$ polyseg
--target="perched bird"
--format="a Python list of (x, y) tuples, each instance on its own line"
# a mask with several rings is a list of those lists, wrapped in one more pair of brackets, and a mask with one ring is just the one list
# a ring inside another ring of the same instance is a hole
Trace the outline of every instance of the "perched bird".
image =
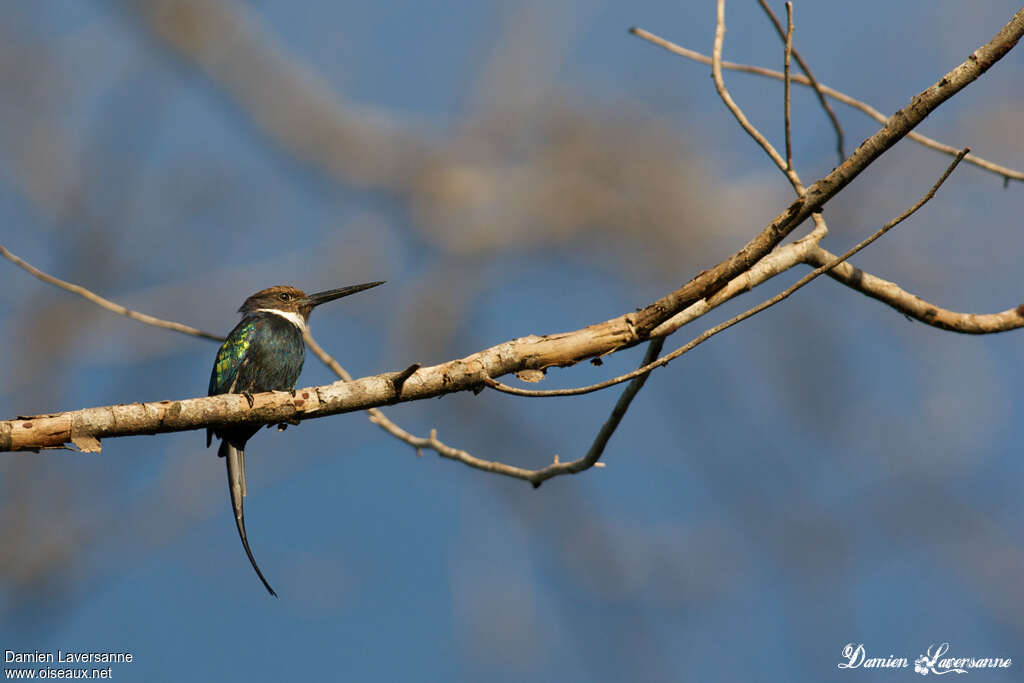
[[(209, 384), (209, 395), (236, 393), (245, 395), (251, 407), (254, 393), (278, 390), (293, 391), (304, 362), (305, 345), (303, 336), (311, 310), (321, 304), (383, 284), (383, 282), (372, 282), (308, 295), (291, 286), (277, 286), (262, 290), (249, 297), (239, 309), (243, 316), (218, 351)], [(259, 430), (259, 426), (242, 425), (207, 429), (207, 447), (211, 444), (213, 435), (222, 440), (217, 455), (226, 459), (229, 489), (238, 531), (247, 556), (259, 577), (271, 595), (276, 595), (259, 568), (250, 549), (246, 534), (243, 509), (243, 498), (246, 494), (244, 455), (245, 443)]]

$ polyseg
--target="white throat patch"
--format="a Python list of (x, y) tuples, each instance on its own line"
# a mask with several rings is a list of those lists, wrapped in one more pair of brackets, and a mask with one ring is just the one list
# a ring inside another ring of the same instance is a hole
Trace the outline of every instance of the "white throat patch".
[(277, 315), (287, 320), (298, 328), (300, 332), (305, 332), (307, 327), (305, 320), (301, 314), (294, 312), (271, 309), (267, 309), (256, 309), (256, 312), (265, 312)]

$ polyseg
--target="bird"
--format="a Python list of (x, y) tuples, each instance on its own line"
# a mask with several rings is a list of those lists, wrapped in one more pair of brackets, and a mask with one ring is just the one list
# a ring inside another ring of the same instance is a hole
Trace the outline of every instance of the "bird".
[[(238, 311), (243, 317), (230, 333), (218, 351), (211, 374), (208, 392), (210, 396), (229, 393), (244, 394), (251, 408), (253, 401), (252, 394), (269, 391), (293, 391), (303, 366), (305, 351), (304, 335), (310, 314), (316, 306), (381, 285), (385, 281), (376, 281), (307, 295), (293, 286), (274, 286), (259, 291), (247, 298)], [(243, 500), (246, 495), (244, 452), (247, 441), (260, 429), (259, 425), (235, 425), (207, 428), (207, 448), (211, 445), (214, 435), (221, 440), (217, 454), (226, 461), (229, 490), (237, 528), (243, 547), (254, 570), (271, 595), (278, 596), (259, 568), (248, 543), (244, 519)]]

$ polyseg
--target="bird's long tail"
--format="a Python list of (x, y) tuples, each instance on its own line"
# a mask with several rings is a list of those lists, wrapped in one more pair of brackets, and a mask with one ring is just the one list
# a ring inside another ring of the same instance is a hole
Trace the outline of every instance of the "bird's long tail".
[(277, 597), (276, 593), (265, 578), (255, 560), (248, 542), (244, 520), (243, 501), (246, 494), (244, 459), (244, 451), (233, 447), (225, 439), (220, 445), (218, 455), (225, 458), (226, 462), (230, 494), (237, 526), (241, 541), (252, 566), (270, 594)]

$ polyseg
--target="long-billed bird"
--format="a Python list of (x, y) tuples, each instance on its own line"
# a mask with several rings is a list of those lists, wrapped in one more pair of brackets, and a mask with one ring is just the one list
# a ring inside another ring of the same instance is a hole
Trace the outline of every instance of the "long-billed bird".
[[(379, 281), (330, 290), (309, 295), (291, 286), (275, 286), (260, 291), (249, 297), (239, 309), (243, 316), (218, 351), (209, 384), (209, 395), (236, 393), (246, 395), (251, 407), (253, 393), (280, 390), (293, 391), (303, 366), (305, 350), (304, 334), (310, 313), (318, 305), (383, 284)], [(243, 509), (243, 499), (246, 494), (244, 452), (246, 442), (259, 430), (259, 426), (236, 426), (207, 429), (207, 447), (215, 436), (222, 440), (217, 455), (226, 459), (229, 490), (239, 535), (248, 558), (260, 579), (271, 595), (276, 595), (255, 561), (247, 540)]]

